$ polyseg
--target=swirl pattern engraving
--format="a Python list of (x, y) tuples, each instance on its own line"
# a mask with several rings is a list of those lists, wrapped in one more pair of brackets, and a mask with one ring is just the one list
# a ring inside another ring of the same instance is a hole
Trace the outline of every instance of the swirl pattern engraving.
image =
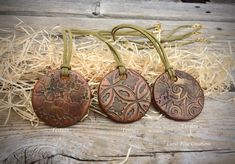
[(99, 103), (104, 112), (113, 120), (119, 122), (127, 123), (136, 121), (143, 117), (148, 110), (150, 106), (151, 100), (151, 94), (150, 89), (147, 83), (143, 77), (139, 74), (133, 70), (127, 69), (127, 76), (124, 80), (120, 78), (118, 68), (105, 76), (101, 82), (99, 87), (98, 94)]
[(48, 125), (56, 127), (64, 127), (69, 126), (74, 124), (83, 118), (87, 114), (90, 103), (91, 96), (90, 90), (88, 84), (84, 78), (79, 74), (74, 71), (69, 71), (69, 77), (61, 77), (59, 69), (50, 72), (42, 77), (35, 85), (32, 94), (32, 102), (33, 108), (37, 116)]
[(167, 73), (164, 73), (158, 77), (154, 85), (153, 92), (154, 103), (158, 109), (164, 113), (169, 117), (175, 120), (184, 121), (190, 120), (194, 118), (200, 114), (203, 108), (204, 104), (204, 96), (203, 91), (199, 84), (192, 76), (185, 72), (176, 70), (175, 71), (177, 77), (177, 81), (173, 82), (169, 77)]

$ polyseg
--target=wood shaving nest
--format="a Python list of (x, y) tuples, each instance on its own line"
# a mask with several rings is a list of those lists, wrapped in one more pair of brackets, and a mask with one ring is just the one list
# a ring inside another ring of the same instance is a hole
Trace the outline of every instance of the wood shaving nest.
[[(43, 75), (49, 70), (59, 68), (62, 62), (63, 47), (63, 43), (62, 39), (54, 34), (59, 31), (53, 30), (35, 30), (29, 26), (20, 24), (16, 26), (13, 31), (1, 30), (5, 37), (0, 37), (0, 101), (0, 111), (8, 111), (5, 122), (6, 125), (12, 110), (26, 120), (30, 121), (32, 125), (38, 125), (39, 121), (33, 110), (31, 102), (31, 91), (39, 77)], [(228, 91), (232, 83), (235, 84), (231, 73), (235, 66), (235, 61), (231, 54), (219, 51), (208, 51), (206, 45), (199, 44), (198, 48), (184, 50), (179, 47), (167, 48), (166, 51), (170, 62), (174, 68), (188, 72), (197, 79), (204, 90), (205, 95), (208, 96)], [(110, 71), (114, 69), (116, 65), (112, 55), (107, 46), (92, 36), (82, 37), (73, 40), (73, 55), (71, 63), (72, 68), (82, 74), (89, 82), (94, 97), (90, 109), (93, 111), (105, 116), (98, 107), (97, 88), (101, 79)], [(165, 70), (156, 51), (148, 47), (138, 51), (137, 44), (126, 41), (126, 45), (116, 41), (114, 44), (120, 53), (127, 68), (131, 68), (136, 70), (144, 76), (150, 85), (154, 83), (155, 79)], [(158, 120), (161, 116), (159, 113), (152, 111), (152, 113), (157, 113), (155, 119), (151, 116), (147, 115), (143, 118)]]

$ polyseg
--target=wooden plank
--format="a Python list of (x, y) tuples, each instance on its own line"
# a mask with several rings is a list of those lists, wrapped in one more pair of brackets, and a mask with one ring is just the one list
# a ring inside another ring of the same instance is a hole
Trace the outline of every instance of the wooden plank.
[(68, 1), (58, 0), (10, 0), (4, 1), (6, 0), (0, 0), (0, 14), (5, 15), (9, 15), (7, 14), (14, 15), (27, 15), (34, 16), (32, 15), (49, 16), (65, 15), (88, 16), (92, 16), (92, 13), (95, 12), (97, 4), (100, 1), (96, 0), (78, 0), (80, 1), (73, 0)]
[(113, 0), (91, 0), (87, 1), (83, 0), (77, 1), (73, 0), (69, 1), (55, 0), (39, 0), (35, 1), (31, 0), (0, 0), (0, 14), (5, 15), (19, 15), (26, 16), (24, 15), (39, 16), (48, 16), (52, 17), (57, 16), (77, 16), (84, 17), (125, 18), (143, 19), (162, 20), (175, 20), (177, 21), (182, 20), (213, 21), (221, 21), (234, 22), (235, 20), (233, 15), (235, 8), (235, 4), (217, 4), (211, 3), (203, 4), (187, 3), (167, 1), (148, 1), (144, 0), (132, 1), (121, 0), (117, 1)]
[[(109, 30), (118, 24), (125, 23), (140, 25), (144, 27), (148, 27), (160, 22), (165, 30), (167, 31), (176, 27), (180, 25), (189, 24), (194, 24), (199, 23), (205, 27), (202, 31), (205, 37), (209, 37), (212, 42), (213, 43), (205, 45), (210, 49), (214, 50), (215, 48), (223, 51), (230, 52), (229, 45), (230, 43), (233, 53), (235, 50), (235, 23), (227, 22), (214, 22), (192, 21), (162, 21), (135, 19), (116, 19), (94, 18), (88, 18), (66, 17), (61, 17), (27, 16), (17, 16), (5, 15), (0, 15), (0, 22), (2, 22), (0, 25), (0, 29), (12, 28), (21, 21), (18, 20), (20, 19), (27, 24), (35, 28), (51, 29), (56, 26), (68, 27), (69, 28), (89, 29), (93, 30), (102, 29), (109, 29)], [(194, 44), (194, 46), (202, 46), (202, 44)]]
[(235, 5), (231, 4), (216, 4), (210, 3), (202, 4), (175, 2), (163, 2), (147, 1), (143, 1), (136, 3), (133, 1), (127, 1), (123, 0), (119, 1), (111, 1), (105, 0), (101, 1), (100, 14), (105, 17), (118, 18), (150, 19), (160, 20), (164, 19), (165, 20), (173, 20), (177, 21), (181, 20), (214, 21), (223, 21), (234, 22), (235, 20), (234, 13), (235, 9)]
[[(31, 127), (28, 122), (23, 120), (12, 111), (11, 119), (6, 126), (0, 126), (0, 162), (11, 163), (113, 163), (118, 163), (124, 160), (128, 150), (131, 146), (131, 153), (127, 163), (229, 163), (234, 163), (235, 159), (235, 123), (234, 119), (235, 113), (234, 109), (235, 103), (225, 101), (235, 97), (235, 93), (228, 93), (219, 97), (225, 100), (207, 99), (204, 110), (199, 117), (189, 122), (176, 122), (163, 118), (157, 121), (158, 114), (152, 112), (153, 108), (148, 113), (152, 119), (145, 118), (133, 124), (118, 124), (91, 112), (89, 116), (85, 121), (68, 128), (58, 129), (52, 128), (47, 126), (42, 123), (39, 127)], [(234, 9), (234, 5), (221, 5), (222, 7), (212, 4), (186, 4), (160, 1), (162, 2), (138, 0), (138, 2), (130, 1), (115, 1), (97, 0), (79, 1), (71, 0), (65, 2), (61, 0), (39, 0), (35, 1), (29, 0), (12, 0), (6, 1), (0, 0), (0, 22), (0, 28), (9, 28), (19, 23), (19, 20), (14, 16), (15, 14), (26, 23), (36, 28), (51, 28), (58, 25), (71, 28), (109, 29), (118, 24), (123, 23), (129, 23), (144, 26), (152, 25), (160, 21), (167, 30), (182, 24), (201, 23), (206, 26), (204, 33), (208, 36), (216, 36), (215, 42), (208, 47), (228, 51), (228, 43), (230, 41), (233, 53), (235, 48), (235, 26), (234, 19), (231, 14)], [(0, 119), (0, 124), (3, 124), (7, 115), (7, 111), (1, 112)], [(213, 12), (205, 14), (205, 11)], [(177, 6), (181, 10), (175, 9)]]
[[(203, 36), (211, 38), (212, 43), (204, 45), (202, 44), (193, 44), (193, 47), (202, 47), (202, 48), (206, 46), (209, 51), (213, 51), (217, 50), (224, 54), (229, 54), (235, 52), (235, 23), (227, 22), (215, 22), (193, 21), (166, 21), (138, 19), (116, 19), (94, 18), (88, 18), (66, 17), (62, 17), (58, 16), (56, 17), (34, 16), (20, 16), (4, 15), (0, 15), (0, 29), (13, 29), (15, 25), (19, 23), (19, 18), (27, 24), (35, 28), (50, 29), (56, 26), (68, 27), (69, 28), (89, 29), (93, 30), (102, 29), (107, 29), (109, 30), (115, 26), (115, 25), (123, 23), (127, 23), (139, 25), (146, 27), (151, 26), (158, 23), (162, 23), (163, 28), (167, 31), (176, 27), (180, 25), (200, 23), (205, 27), (202, 31), (204, 35)], [(191, 46), (187, 46), (186, 49), (191, 48)]]
[(230, 4), (234, 4), (235, 2), (234, 0), (210, 0), (211, 3), (219, 3), (226, 4), (224, 3)]
[[(8, 163), (15, 163), (17, 160), (28, 163), (33, 162), (39, 163), (50, 162), (61, 163), (70, 162), (75, 163), (84, 162), (91, 163), (98, 162), (103, 163), (118, 162), (122, 161), (125, 157), (129, 148), (131, 147), (130, 159), (129, 163), (164, 163), (168, 162), (181, 163), (198, 163), (219, 162), (232, 163), (235, 159), (235, 123), (234, 119), (235, 115), (235, 102), (225, 102), (235, 97), (235, 93), (228, 93), (217, 98), (222, 100), (206, 99), (203, 112), (194, 120), (187, 122), (177, 122), (164, 118), (157, 120), (145, 118), (132, 124), (121, 124), (115, 123), (99, 115), (92, 113), (85, 120), (71, 127), (59, 129), (46, 126), (42, 123), (39, 127), (31, 127), (28, 122), (21, 119), (17, 115), (13, 114), (9, 122), (6, 126), (0, 126), (0, 161)], [(152, 112), (153, 108), (148, 113), (152, 119), (160, 116)], [(1, 125), (7, 113), (0, 115)]]
[(235, 38), (235, 23), (231, 22), (214, 22), (206, 21), (208, 22), (200, 21), (171, 21), (161, 20), (163, 21), (157, 20), (135, 19), (114, 19), (96, 18), (92, 18), (63, 17), (59, 17), (61, 16), (55, 17), (33, 16), (20, 16), (4, 15), (0, 15), (0, 22), (1, 20), (0, 28), (12, 28), (22, 20), (24, 22), (27, 24), (37, 28), (52, 28), (56, 26), (61, 26), (63, 27), (85, 29), (88, 28), (92, 30), (107, 29), (111, 30), (115, 25), (124, 23), (127, 24), (134, 24), (139, 25), (145, 27), (160, 23), (162, 24), (164, 30), (169, 30), (180, 25), (189, 24), (202, 24), (204, 28), (203, 33), (207, 35), (214, 35), (223, 37), (224, 40), (229, 40)]

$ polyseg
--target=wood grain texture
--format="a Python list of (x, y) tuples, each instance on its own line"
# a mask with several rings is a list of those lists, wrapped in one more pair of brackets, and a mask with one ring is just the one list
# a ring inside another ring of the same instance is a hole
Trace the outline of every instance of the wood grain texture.
[(146, 1), (142, 1), (138, 3), (122, 0), (120, 1), (104, 1), (101, 5), (100, 10), (100, 14), (105, 17), (126, 18), (126, 17), (130, 18), (141, 19), (145, 18), (148, 19), (156, 19), (173, 20), (177, 21), (182, 20), (195, 20), (200, 21), (204, 20), (209, 21), (207, 20), (214, 21), (227, 21), (234, 22), (235, 20), (233, 15), (235, 9), (235, 5), (225, 4), (221, 5), (217, 4), (196, 4), (176, 2), (164, 2)]
[[(96, 114), (90, 113), (89, 117), (83, 122), (78, 123), (72, 127), (60, 129), (49, 127), (41, 123), (39, 127), (31, 127), (27, 122), (20, 119), (19, 116), (13, 115), (7, 125), (0, 127), (0, 161), (7, 163), (13, 163), (19, 161), (29, 163), (45, 163), (43, 162), (54, 163), (69, 162), (73, 163), (86, 162), (90, 163), (94, 162), (107, 163), (113, 162), (118, 163), (124, 159), (129, 147), (132, 147), (129, 162), (146, 163), (157, 163), (174, 162), (181, 163), (216, 162), (223, 161), (227, 163), (232, 163), (235, 159), (235, 123), (234, 119), (235, 115), (235, 103), (218, 101), (209, 98), (205, 102), (205, 106), (201, 114), (194, 120), (187, 122), (176, 122), (163, 117), (158, 121), (145, 118), (132, 124), (118, 124)], [(235, 93), (228, 93), (219, 98), (228, 99), (234, 97)], [(148, 114), (153, 118), (158, 115), (150, 111)], [(5, 117), (3, 113), (0, 117), (1, 125)]]
[(164, 1), (148, 1), (144, 0), (132, 1), (121, 0), (117, 1), (113, 0), (82, 0), (78, 1), (72, 0), (71, 1), (53, 0), (45, 1), (47, 0), (12, 0), (4, 1), (6, 0), (1, 0), (0, 14), (9, 15), (24, 15), (45, 16), (49, 16), (54, 17), (59, 15), (68, 16), (92, 17), (117, 18), (147, 19), (174, 20), (178, 21), (180, 20), (215, 21), (226, 21), (233, 22), (235, 21), (234, 14), (235, 9), (235, 5), (227, 4), (219, 5), (221, 4), (213, 4), (209, 3), (203, 4), (194, 4), (178, 2)]
[[(98, 18), (92, 18), (62, 17), (58, 16), (58, 17), (33, 16), (20, 16), (4, 15), (0, 15), (0, 23), (1, 21), (0, 28), (3, 29), (13, 29), (15, 24), (16, 26), (20, 22), (19, 19), (35, 28), (51, 29), (56, 26), (66, 27), (71, 28), (89, 29), (93, 30), (100, 29), (109, 29), (109, 30), (118, 24), (125, 23), (140, 25), (147, 27), (158, 23), (162, 24), (164, 30), (168, 31), (180, 25), (187, 24), (194, 24), (198, 23), (203, 24), (204, 29), (202, 30), (203, 34), (201, 37), (208, 37), (212, 41), (210, 44), (206, 44), (207, 47), (212, 49), (212, 50), (216, 49), (220, 49), (221, 51), (225, 51), (230, 52), (229, 47), (229, 43), (234, 53), (235, 49), (235, 23), (229, 22), (214, 22), (206, 21), (208, 22), (198, 21), (174, 21), (156, 20), (134, 19), (120, 19), (112, 18), (114, 19)], [(194, 44), (194, 46), (204, 46), (201, 44)], [(1, 30), (0, 33), (4, 33)]]
[[(177, 122), (164, 118), (157, 120), (158, 114), (154, 113), (152, 108), (148, 113), (152, 119), (144, 118), (139, 121), (132, 124), (121, 124), (115, 123), (106, 118), (91, 112), (84, 122), (81, 122), (71, 127), (62, 129), (52, 128), (41, 123), (39, 127), (32, 127), (28, 122), (23, 120), (12, 111), (10, 119), (7, 125), (3, 125), (8, 112), (1, 112), (0, 119), (0, 163), (119, 163), (125, 159), (128, 150), (131, 146), (131, 152), (127, 163), (225, 163), (234, 163), (235, 159), (235, 103), (226, 101), (235, 97), (235, 93), (231, 92), (218, 97), (223, 100), (211, 99), (207, 98), (205, 101), (205, 106), (201, 114), (195, 119), (188, 122)], [(7, 0), (0, 0), (0, 29), (13, 29), (19, 22), (16, 16), (27, 24), (37, 28), (50, 28), (58, 25), (66, 27), (88, 29), (109, 29), (118, 24), (123, 23), (129, 23), (144, 26), (149, 26), (161, 22), (167, 31), (178, 25), (200, 23), (206, 27), (203, 32), (208, 37), (213, 36), (214, 38), (208, 48), (212, 50), (217, 49), (226, 53), (235, 51), (235, 31), (234, 4), (221, 4), (221, 0), (212, 0), (219, 3), (196, 4), (182, 3), (178, 0), (157, 1), (141, 0), (134, 1), (94, 0), (72, 0), (68, 1), (56, 0)], [(0, 31), (1, 36), (6, 35), (5, 31)], [(229, 50), (229, 43), (231, 47)]]
[(1, 3), (0, 10), (0, 14), (3, 15), (9, 14), (12, 15), (24, 15), (39, 16), (37, 15), (44, 16), (50, 16), (52, 17), (60, 15), (65, 15), (72, 16), (70, 15), (83, 16), (92, 16), (92, 14), (95, 10), (97, 1), (99, 0), (78, 0), (80, 1), (72, 0), (68, 1), (58, 0), (7, 0), (9, 1), (0, 0), (0, 5)]

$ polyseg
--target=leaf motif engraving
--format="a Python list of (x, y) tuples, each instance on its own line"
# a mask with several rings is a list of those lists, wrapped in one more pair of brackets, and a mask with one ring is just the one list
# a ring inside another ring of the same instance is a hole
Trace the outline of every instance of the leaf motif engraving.
[(139, 119), (146, 113), (150, 106), (151, 99), (150, 90), (146, 82), (141, 75), (131, 70), (127, 69), (127, 78), (125, 79), (120, 78), (119, 74), (117, 69), (116, 69), (105, 76), (101, 82), (99, 88), (99, 102), (103, 110), (114, 120), (120, 122), (131, 122), (135, 121)]
[(113, 88), (105, 88), (107, 89), (103, 90), (104, 91), (100, 94), (102, 103), (103, 105), (108, 107), (109, 106), (113, 103), (113, 101), (114, 93)]
[(127, 87), (122, 85), (117, 85), (119, 86), (114, 87), (115, 93), (122, 99), (128, 101), (135, 101), (135, 94), (131, 89)]

